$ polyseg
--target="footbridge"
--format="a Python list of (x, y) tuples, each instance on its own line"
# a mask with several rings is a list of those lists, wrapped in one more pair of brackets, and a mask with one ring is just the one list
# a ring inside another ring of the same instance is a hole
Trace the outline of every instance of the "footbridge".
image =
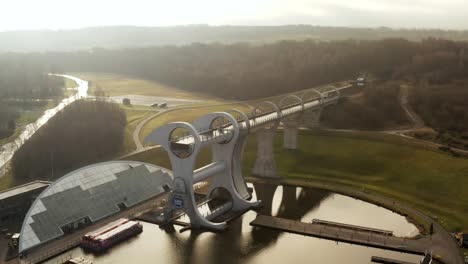
[[(191, 123), (183, 122), (176, 122), (167, 124), (155, 130), (145, 139), (145, 143), (153, 143), (161, 145), (169, 155), (174, 177), (173, 184), (174, 188), (170, 196), (172, 210), (182, 210), (190, 219), (191, 228), (206, 228), (214, 230), (223, 230), (227, 226), (226, 222), (216, 222), (210, 221), (216, 216), (199, 212), (193, 185), (200, 182), (210, 180), (210, 187), (208, 193), (208, 199), (223, 194), (228, 194), (229, 198), (224, 204), (215, 209), (210, 211), (218, 216), (229, 211), (243, 211), (259, 206), (262, 201), (250, 201), (250, 196), (242, 174), (242, 156), (248, 134), (257, 134), (257, 157), (252, 173), (264, 177), (280, 177), (274, 158), (274, 135), (281, 123), (284, 130), (283, 147), (287, 149), (297, 149), (298, 143), (298, 130), (300, 126), (313, 127), (318, 126), (322, 110), (326, 107), (336, 105), (343, 89), (352, 88), (352, 84), (341, 87), (332, 88), (326, 92), (320, 92), (314, 89), (308, 90), (299, 95), (295, 94), (286, 95), (275, 102), (271, 101), (259, 102), (249, 114), (236, 110), (211, 113), (197, 119)], [(212, 149), (212, 162), (204, 167), (195, 169), (197, 157), (201, 150), (208, 147)]]

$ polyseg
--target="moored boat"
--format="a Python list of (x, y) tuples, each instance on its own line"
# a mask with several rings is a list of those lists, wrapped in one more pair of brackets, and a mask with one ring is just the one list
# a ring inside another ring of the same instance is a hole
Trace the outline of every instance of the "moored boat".
[(139, 222), (133, 221), (126, 219), (119, 219), (115, 221), (110, 223), (105, 226), (87, 234), (83, 236), (80, 242), (80, 246), (85, 249), (90, 250), (94, 252), (102, 252), (108, 249), (116, 244), (136, 235), (140, 234), (143, 230), (143, 226)]

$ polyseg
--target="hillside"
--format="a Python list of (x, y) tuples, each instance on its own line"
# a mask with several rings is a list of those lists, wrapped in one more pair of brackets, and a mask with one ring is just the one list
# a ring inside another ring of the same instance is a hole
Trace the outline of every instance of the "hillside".
[(468, 94), (468, 82), (465, 80), (459, 80), (455, 81), (446, 81), (441, 84), (425, 82), (421, 82), (414, 88), (410, 98), (410, 102), (417, 113), (422, 118), (426, 125), (434, 129), (434, 131), (423, 131), (414, 133), (414, 137), (435, 141), (448, 146), (468, 150), (468, 106), (467, 102)]
[(325, 109), (322, 116), (322, 124), (326, 127), (340, 129), (375, 130), (395, 129), (410, 124), (399, 102), (400, 87), (398, 82), (371, 82), (364, 87), (361, 93), (348, 97), (342, 98), (336, 108)]
[[(304, 89), (324, 84), (356, 78), (361, 72), (368, 72), (380, 79), (416, 77), (428, 71), (436, 73), (440, 71), (453, 77), (466, 75), (466, 68), (454, 69), (446, 66), (456, 63), (466, 63), (468, 59), (462, 51), (468, 47), (468, 43), (430, 39), (419, 42), (413, 42), (401, 39), (387, 39), (375, 41), (333, 41), (329, 42), (301, 41), (283, 41), (259, 46), (246, 44), (194, 44), (183, 46), (174, 46), (122, 49), (118, 50), (104, 49), (95, 49), (91, 51), (37, 53), (29, 54), (14, 53), (0, 56), (40, 64), (54, 72), (99, 72), (120, 74), (154, 81), (190, 92), (200, 93), (225, 99), (247, 100), (277, 95)], [(440, 56), (432, 56), (435, 52)]]
[(377, 28), (363, 28), (333, 27), (306, 25), (267, 26), (223, 26), (189, 25), (188, 26), (156, 27), (117, 26), (99, 27), (71, 30), (18, 31), (0, 32), (0, 52), (13, 51), (21, 52), (44, 51), (69, 51), (94, 48), (98, 47), (111, 49), (129, 47), (139, 47), (173, 45), (181, 45), (195, 43), (224, 43), (249, 42), (258, 44), (269, 43), (281, 40), (300, 40), (309, 39), (325, 41), (354, 39), (358, 40), (378, 40), (388, 38), (403, 38), (416, 41), (431, 37), (460, 41), (468, 41), (468, 31), (416, 29), (412, 30), (406, 29), (393, 29), (381, 27)]

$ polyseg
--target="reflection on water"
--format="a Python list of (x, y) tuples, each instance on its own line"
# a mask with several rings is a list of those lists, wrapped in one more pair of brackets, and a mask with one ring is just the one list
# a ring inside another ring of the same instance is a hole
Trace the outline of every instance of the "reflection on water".
[[(137, 237), (123, 243), (111, 249), (107, 254), (99, 256), (87, 255), (77, 248), (67, 253), (76, 256), (83, 256), (94, 259), (94, 263), (234, 263), (334, 263), (358, 264), (369, 263), (372, 255), (388, 257), (418, 263), (420, 257), (411, 255), (352, 245), (287, 233), (265, 228), (253, 228), (249, 224), (258, 213), (251, 211), (231, 223), (227, 231), (220, 233), (189, 231), (179, 234), (179, 227), (167, 230), (162, 230), (156, 225), (144, 223), (144, 232)], [(392, 230), (398, 235), (416, 232), (416, 228), (403, 217), (377, 206), (344, 196), (315, 189), (309, 189), (286, 186), (277, 186), (254, 184), (255, 189), (254, 198), (262, 199), (264, 206), (259, 213), (275, 215), (279, 217), (305, 221), (309, 221), (314, 218), (363, 225)]]
[[(310, 222), (314, 219), (324, 220), (363, 226), (393, 231), (395, 236), (407, 237), (411, 237), (418, 234), (418, 229), (413, 225), (408, 223), (404, 217), (381, 207), (366, 202), (346, 196), (337, 194), (332, 194), (326, 191), (318, 189), (304, 189), (299, 187), (285, 186), (279, 186), (275, 189), (270, 186), (275, 192), (272, 205), (273, 209), (266, 209), (259, 211), (263, 214), (269, 214), (288, 219), (299, 220), (303, 222)], [(271, 200), (271, 194), (267, 194), (263, 192), (256, 192), (260, 200), (265, 201)]]

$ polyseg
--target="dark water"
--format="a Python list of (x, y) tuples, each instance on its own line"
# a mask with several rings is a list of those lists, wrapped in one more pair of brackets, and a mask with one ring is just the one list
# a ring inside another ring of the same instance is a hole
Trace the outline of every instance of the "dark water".
[[(223, 263), (319, 263), (323, 264), (330, 263), (355, 264), (371, 263), (370, 258), (374, 255), (388, 257), (418, 263), (420, 258), (417, 256), (341, 243), (293, 234), (286, 233), (264, 228), (253, 228), (248, 224), (256, 217), (256, 212), (251, 211), (231, 223), (229, 229), (222, 233), (218, 233), (187, 231), (183, 233), (178, 233), (179, 227), (171, 231), (163, 231), (156, 225), (144, 223), (144, 232), (137, 237), (123, 243), (113, 248), (105, 255), (97, 256), (83, 253), (81, 249), (77, 248), (47, 263), (54, 263), (68, 256), (83, 256), (89, 259), (93, 259), (94, 263)], [(380, 228), (394, 231), (397, 236), (416, 234), (418, 230), (403, 217), (390, 211), (365, 202), (348, 197), (319, 190), (290, 187), (280, 187), (256, 184), (254, 198), (258, 197), (265, 203), (260, 213), (276, 215), (280, 217), (298, 220), (309, 221), (314, 218)]]

